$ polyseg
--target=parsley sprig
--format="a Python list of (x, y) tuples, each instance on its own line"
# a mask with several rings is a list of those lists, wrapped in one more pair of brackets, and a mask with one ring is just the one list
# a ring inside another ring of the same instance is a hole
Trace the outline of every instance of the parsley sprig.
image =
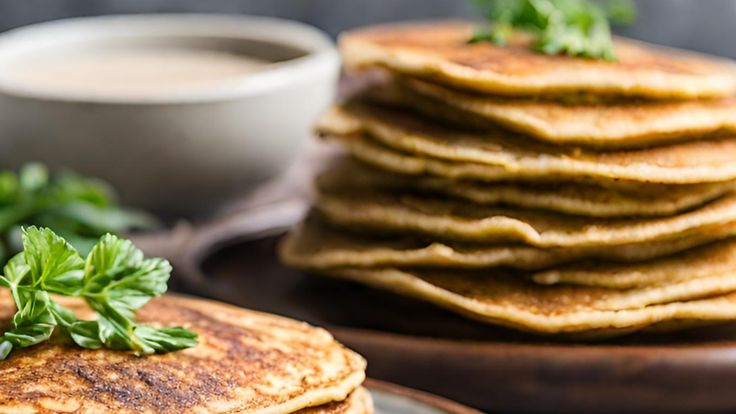
[(116, 206), (113, 190), (103, 182), (94, 179), (84, 178), (72, 173), (63, 173), (52, 177), (44, 165), (32, 163), (23, 167), (17, 174), (11, 171), (0, 171), (0, 265), (4, 264), (9, 257), (21, 250), (20, 228), (24, 225), (36, 225), (50, 227), (84, 254), (88, 253), (102, 234), (109, 233), (118, 233), (133, 230), (144, 230), (158, 227), (157, 219), (145, 213)]
[[(17, 309), (9, 328), (0, 338), (0, 359), (5, 359), (13, 349), (32, 346), (48, 340), (57, 327), (70, 336), (74, 343), (83, 348), (107, 348), (133, 351), (138, 355), (166, 352), (192, 347), (197, 344), (197, 335), (183, 327), (159, 328), (140, 324), (136, 321), (135, 312), (153, 298), (166, 292), (171, 269), (170, 263), (160, 258), (145, 258), (142, 252), (129, 241), (110, 234), (102, 236), (85, 259), (65, 240), (49, 229), (31, 226), (22, 230), (23, 251), (11, 258), (0, 275), (0, 285), (9, 289)], [(54, 301), (50, 295), (57, 295), (82, 298), (97, 314), (97, 320), (79, 320), (73, 312)]]
[(469, 41), (473, 43), (488, 41), (501, 45), (505, 45), (514, 31), (519, 30), (531, 33), (534, 38), (532, 47), (539, 52), (552, 55), (561, 54), (614, 61), (616, 59), (609, 20), (615, 23), (624, 24), (630, 23), (635, 19), (636, 9), (632, 0), (610, 0), (604, 3), (587, 0), (474, 0), (477, 6), (492, 24), (491, 28), (477, 31)]

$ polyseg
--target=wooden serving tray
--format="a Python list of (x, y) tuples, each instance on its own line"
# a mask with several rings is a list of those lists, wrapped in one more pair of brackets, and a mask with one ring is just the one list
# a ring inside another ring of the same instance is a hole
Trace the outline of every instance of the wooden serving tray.
[(194, 229), (183, 225), (164, 237), (137, 238), (136, 242), (149, 252), (169, 257), (175, 265), (175, 289), (289, 317), (326, 327), (342, 342), (368, 358), (370, 376), (434, 393), (478, 408), (486, 412), (677, 412), (681, 413), (732, 412), (736, 410), (736, 324), (714, 326), (666, 334), (639, 334), (612, 341), (593, 343), (561, 342), (473, 322), (425, 303), (352, 283), (312, 276), (285, 268), (276, 259), (275, 248), (284, 226), (297, 220), (305, 208), (303, 202), (284, 202), (262, 207)]

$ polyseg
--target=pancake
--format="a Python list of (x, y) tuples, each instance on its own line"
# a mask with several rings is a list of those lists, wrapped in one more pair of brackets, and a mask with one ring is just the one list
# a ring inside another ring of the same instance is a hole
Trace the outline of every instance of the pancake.
[(324, 192), (333, 189), (371, 188), (400, 192), (417, 192), (447, 196), (486, 205), (504, 205), (547, 210), (576, 215), (596, 217), (649, 216), (661, 216), (674, 214), (697, 207), (733, 191), (736, 183), (732, 182), (685, 186), (661, 186), (641, 192), (631, 191), (618, 191), (599, 186), (581, 183), (518, 184), (510, 183), (500, 183), (492, 184), (469, 181), (461, 181), (423, 175), (415, 176), (385, 172), (348, 159), (341, 159), (316, 178), (317, 187)]
[(456, 163), (397, 151), (386, 146), (361, 134), (343, 135), (331, 135), (327, 137), (340, 143), (352, 156), (361, 161), (380, 169), (397, 173), (413, 175), (427, 174), (456, 179), (482, 180), (491, 182), (508, 181), (538, 181), (536, 180), (523, 180), (514, 173), (501, 167), (475, 163)]
[(317, 128), (324, 135), (352, 136), (365, 134), (391, 148), (426, 157), (453, 162), (488, 165), (498, 168), (506, 174), (499, 174), (498, 178), (516, 177), (522, 179), (541, 178), (563, 180), (583, 177), (593, 181), (625, 180), (665, 184), (683, 184), (725, 181), (736, 179), (736, 139), (732, 136), (704, 139), (635, 150), (626, 150), (601, 153), (537, 142), (512, 133), (500, 130), (494, 133), (460, 132), (397, 110), (389, 110), (373, 105), (354, 103), (337, 107), (323, 115)]
[[(517, 276), (508, 274), (499, 269), (481, 272), (383, 269), (341, 269), (329, 272), (331, 276), (343, 278), (427, 301), (480, 321), (543, 334), (564, 334), (597, 331), (596, 336), (627, 333), (665, 322), (713, 322), (733, 320), (736, 316), (736, 294), (710, 297), (698, 300), (666, 302), (682, 293), (689, 297), (691, 292), (677, 292), (676, 285), (625, 291), (579, 286), (542, 286), (527, 282)], [(715, 291), (720, 290), (717, 281), (711, 281)]]
[(507, 46), (501, 47), (488, 42), (467, 44), (474, 31), (473, 24), (466, 22), (431, 22), (396, 24), (370, 27), (349, 32), (340, 36), (340, 47), (344, 64), (350, 69), (380, 66), (401, 73), (424, 77), (436, 82), (496, 95), (533, 96), (577, 93), (606, 94), (660, 98), (688, 98), (728, 96), (736, 92), (736, 82), (733, 65), (728, 61), (672, 49), (666, 49), (618, 38), (613, 41), (619, 61), (613, 62), (537, 53), (530, 48), (531, 37), (518, 35), (512, 38)]
[[(364, 380), (365, 361), (358, 355), (340, 345), (326, 331), (288, 319), (208, 301), (171, 296), (154, 299), (139, 312), (140, 321), (167, 325), (183, 325), (199, 334), (200, 344), (192, 349), (140, 358), (128, 352), (82, 349), (75, 346), (63, 335), (54, 336), (50, 342), (27, 348), (14, 350), (8, 359), (0, 363), (0, 413), (38, 412), (121, 413), (155, 412), (160, 413), (293, 413), (306, 408), (345, 400)], [(80, 300), (61, 298), (58, 302), (71, 308), (82, 318), (90, 318), (94, 315)], [(4, 290), (0, 296), (0, 319), (7, 321), (14, 311), (9, 295)]]
[[(363, 135), (357, 134), (341, 136), (335, 135), (329, 137), (340, 143), (349, 154), (360, 161), (379, 169), (400, 174), (416, 176), (427, 175), (447, 178), (454, 180), (473, 180), (488, 183), (505, 182), (543, 184), (565, 182), (569, 181), (577, 183), (592, 184), (607, 188), (626, 191), (638, 194), (662, 191), (663, 187), (670, 189), (681, 188), (677, 191), (697, 191), (703, 184), (664, 185), (655, 183), (637, 182), (614, 179), (602, 179), (598, 177), (594, 180), (579, 176), (567, 177), (563, 180), (553, 176), (520, 176), (514, 171), (487, 164), (452, 162), (424, 156), (419, 156), (395, 150)], [(731, 185), (726, 182), (719, 185)], [(714, 183), (705, 183), (709, 185)]]
[(353, 391), (347, 399), (343, 401), (338, 401), (315, 407), (306, 408), (298, 411), (294, 414), (372, 414), (374, 411), (372, 399), (368, 391), (365, 388), (361, 387)]
[(715, 275), (736, 274), (736, 240), (728, 239), (691, 250), (672, 256), (629, 265), (592, 263), (583, 263), (537, 273), (533, 277), (534, 281), (541, 284), (573, 284), (589, 286), (597, 286), (615, 289), (630, 289), (644, 286), (661, 285), (680, 281), (704, 278)]
[[(736, 223), (704, 230), (699, 234), (681, 238), (648, 243), (611, 246), (550, 248), (544, 249), (514, 244), (490, 245), (456, 242), (444, 242), (432, 241), (413, 236), (380, 236), (360, 234), (329, 226), (316, 212), (312, 212), (283, 239), (279, 247), (279, 255), (282, 261), (289, 266), (306, 270), (323, 270), (342, 267), (427, 267), (450, 268), (485, 268), (502, 266), (530, 270), (542, 269), (584, 259), (598, 259), (610, 261), (631, 263), (669, 255), (711, 242), (736, 235)], [(560, 273), (560, 279), (566, 277), (564, 273)]]
[(689, 236), (711, 230), (714, 226), (736, 224), (736, 195), (726, 196), (702, 207), (679, 215), (657, 218), (591, 218), (512, 208), (492, 207), (426, 196), (392, 194), (387, 192), (359, 191), (323, 192), (317, 198), (315, 206), (330, 222), (349, 228), (388, 233), (406, 232), (426, 235), (443, 240), (458, 240), (489, 243), (516, 242), (544, 248), (555, 247), (608, 246), (648, 242)]
[(464, 93), (419, 80), (407, 79), (393, 86), (401, 90), (394, 94), (405, 105), (409, 105), (432, 117), (448, 120), (464, 127), (470, 122), (481, 128), (492, 128), (499, 125), (544, 141), (560, 145), (577, 145), (599, 148), (633, 148), (665, 143), (686, 138), (696, 139), (717, 134), (736, 133), (736, 98), (709, 100), (643, 102), (639, 101), (584, 103), (564, 103), (531, 99), (508, 99)]

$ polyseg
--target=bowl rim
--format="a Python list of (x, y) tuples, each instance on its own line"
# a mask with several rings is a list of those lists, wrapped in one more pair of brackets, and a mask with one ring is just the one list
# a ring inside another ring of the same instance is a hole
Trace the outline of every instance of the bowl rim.
[(263, 94), (278, 88), (309, 81), (324, 75), (336, 76), (341, 63), (333, 40), (323, 31), (313, 26), (296, 21), (266, 16), (188, 13), (165, 13), (161, 14), (123, 14), (62, 19), (23, 26), (0, 34), (0, 59), (12, 59), (12, 53), (18, 53), (25, 48), (41, 48), (45, 45), (56, 45), (96, 31), (110, 38), (141, 39), (158, 36), (204, 37), (227, 36), (236, 39), (274, 43), (304, 51), (305, 55), (276, 63), (262, 71), (247, 74), (226, 82), (219, 82), (211, 88), (200, 88), (182, 91), (163, 91), (138, 95), (91, 93), (87, 92), (57, 91), (35, 86), (28, 82), (18, 82), (4, 76), (0, 64), (0, 94), (47, 101), (110, 104), (183, 104), (233, 100)]

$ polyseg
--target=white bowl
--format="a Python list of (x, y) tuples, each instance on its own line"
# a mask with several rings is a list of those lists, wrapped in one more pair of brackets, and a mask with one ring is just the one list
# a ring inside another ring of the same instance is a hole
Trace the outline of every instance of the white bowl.
[[(0, 34), (0, 168), (15, 168), (28, 161), (41, 161), (55, 169), (66, 168), (108, 180), (118, 189), (124, 202), (168, 214), (187, 215), (209, 213), (234, 196), (243, 193), (285, 169), (300, 150), (316, 117), (333, 99), (339, 68), (339, 59), (331, 40), (319, 30), (301, 23), (263, 17), (210, 15), (127, 15), (73, 19), (38, 24)], [(196, 90), (122, 94), (56, 90), (17, 80), (8, 68), (21, 59), (71, 48), (106, 47), (107, 42), (138, 44), (163, 41), (203, 46), (224, 42), (248, 53), (279, 62), (265, 70)]]

